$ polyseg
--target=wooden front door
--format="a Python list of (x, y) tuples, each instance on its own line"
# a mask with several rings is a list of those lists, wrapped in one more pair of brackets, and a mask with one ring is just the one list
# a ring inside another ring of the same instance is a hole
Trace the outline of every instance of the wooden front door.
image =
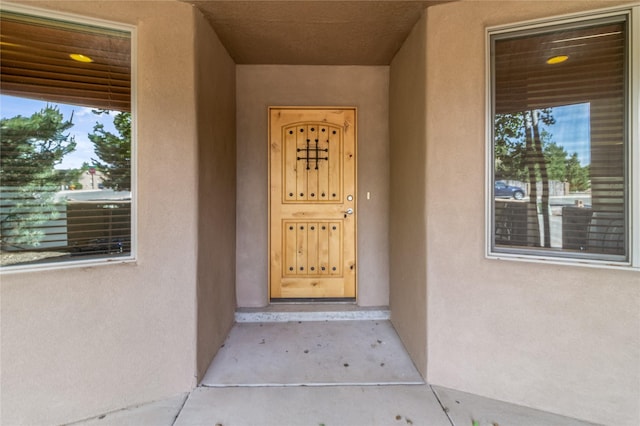
[(356, 298), (356, 110), (352, 108), (345, 109), (326, 108), (273, 108), (269, 109), (270, 203), (270, 299), (289, 298)]

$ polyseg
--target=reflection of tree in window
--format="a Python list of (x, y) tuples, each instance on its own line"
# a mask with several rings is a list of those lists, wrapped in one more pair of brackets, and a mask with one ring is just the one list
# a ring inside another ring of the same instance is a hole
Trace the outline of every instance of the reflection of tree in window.
[[(496, 180), (511, 180), (528, 183), (530, 188), (529, 194), (532, 207), (537, 209), (537, 199), (540, 198), (540, 213), (543, 219), (543, 239), (546, 247), (550, 247), (551, 237), (549, 226), (549, 211), (550, 183), (566, 183), (570, 193), (587, 191), (590, 186), (589, 167), (581, 165), (577, 152), (569, 154), (564, 147), (554, 140), (554, 135), (550, 132), (557, 123), (554, 117), (554, 107), (541, 110), (535, 110), (518, 113), (496, 115), (495, 124), (495, 170)], [(532, 227), (538, 227), (537, 222), (533, 222)], [(541, 183), (539, 192), (537, 182)]]
[(3, 248), (17, 248), (25, 245), (38, 246), (45, 235), (41, 226), (48, 221), (59, 218), (59, 210), (55, 204), (55, 196), (59, 188), (59, 175), (54, 168), (57, 163), (61, 162), (64, 156), (74, 150), (76, 146), (74, 138), (64, 133), (73, 126), (71, 119), (65, 121), (62, 115), (56, 107), (48, 106), (28, 117), (18, 116), (10, 118), (1, 118), (0, 123), (1, 133), (0, 180), (4, 199), (3, 210), (0, 220), (2, 233), (1, 242)]
[[(95, 146), (95, 150), (98, 160), (92, 159), (93, 164), (105, 173), (104, 187), (113, 189), (117, 191), (131, 190), (131, 113), (127, 112), (118, 112), (114, 118), (114, 125), (119, 135), (113, 133), (106, 130), (103, 123), (97, 123), (94, 127), (94, 132), (89, 134), (89, 138)], [(108, 112), (104, 110), (97, 110), (93, 112), (100, 115)]]

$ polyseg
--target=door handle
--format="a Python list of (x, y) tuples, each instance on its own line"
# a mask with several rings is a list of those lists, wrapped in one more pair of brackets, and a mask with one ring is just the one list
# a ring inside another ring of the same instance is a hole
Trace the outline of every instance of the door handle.
[(348, 215), (352, 215), (354, 212), (353, 208), (349, 208), (343, 213), (345, 213), (344, 215), (345, 219)]

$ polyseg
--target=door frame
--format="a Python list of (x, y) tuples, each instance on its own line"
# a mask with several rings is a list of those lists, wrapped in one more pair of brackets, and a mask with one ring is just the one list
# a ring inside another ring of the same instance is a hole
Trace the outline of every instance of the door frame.
[(268, 153), (267, 176), (268, 209), (267, 224), (268, 229), (267, 250), (267, 291), (269, 304), (274, 303), (271, 293), (271, 239), (272, 241), (271, 210), (272, 195), (271, 188), (271, 168), (272, 164), (271, 135), (271, 110), (352, 110), (354, 114), (354, 144), (353, 148), (354, 162), (354, 174), (353, 178), (354, 194), (353, 206), (355, 212), (353, 216), (354, 224), (354, 260), (355, 264), (354, 277), (354, 289), (355, 293), (354, 297), (340, 298), (311, 298), (295, 299), (279, 298), (276, 303), (325, 303), (346, 302), (357, 303), (359, 293), (358, 270), (358, 227), (357, 223), (358, 209), (358, 139), (358, 111), (356, 106), (295, 106), (287, 105), (283, 106), (271, 105), (267, 107), (267, 149)]

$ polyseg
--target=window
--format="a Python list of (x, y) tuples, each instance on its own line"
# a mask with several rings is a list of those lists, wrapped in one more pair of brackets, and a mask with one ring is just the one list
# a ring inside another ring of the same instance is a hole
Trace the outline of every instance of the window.
[(34, 9), (4, 5), (0, 21), (1, 48), (0, 105), (1, 118), (0, 181), (0, 259), (2, 272), (132, 259), (134, 254), (133, 227), (135, 215), (134, 197), (135, 183), (132, 94), (132, 27), (88, 20), (69, 15), (41, 13)]
[(490, 100), (488, 174), (488, 256), (639, 267), (638, 204), (639, 147), (637, 137), (638, 117), (631, 119), (639, 93), (631, 70), (638, 46), (632, 46), (631, 9), (548, 22), (488, 30), (490, 61)]

